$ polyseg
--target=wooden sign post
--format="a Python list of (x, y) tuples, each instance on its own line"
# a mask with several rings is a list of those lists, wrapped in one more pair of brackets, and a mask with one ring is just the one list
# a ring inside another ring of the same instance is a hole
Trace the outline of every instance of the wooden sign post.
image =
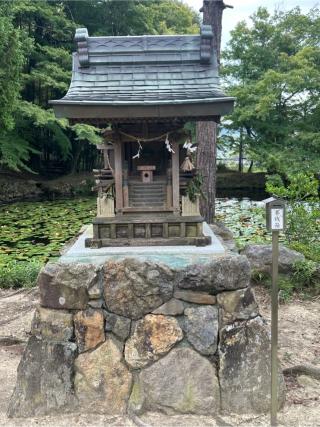
[(279, 233), (285, 229), (285, 202), (279, 199), (271, 198), (266, 200), (266, 225), (268, 230), (272, 232), (272, 295), (271, 302), (272, 306), (271, 311), (271, 426), (277, 426), (278, 392), (278, 343), (278, 295), (279, 291), (278, 282), (278, 271), (279, 249)]

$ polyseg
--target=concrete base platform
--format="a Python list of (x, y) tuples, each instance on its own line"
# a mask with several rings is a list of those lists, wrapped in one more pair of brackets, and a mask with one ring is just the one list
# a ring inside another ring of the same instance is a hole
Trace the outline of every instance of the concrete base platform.
[(118, 261), (125, 258), (133, 257), (138, 260), (145, 261), (159, 262), (174, 268), (183, 268), (191, 264), (203, 264), (208, 263), (214, 258), (226, 255), (226, 250), (212, 231), (208, 224), (204, 222), (203, 227), (203, 234), (211, 238), (211, 244), (203, 247), (193, 246), (164, 246), (114, 247), (104, 247), (96, 249), (85, 247), (85, 240), (93, 237), (93, 230), (91, 225), (82, 233), (71, 247), (59, 258), (59, 262), (68, 263), (81, 263), (102, 264), (109, 260), (114, 260)]

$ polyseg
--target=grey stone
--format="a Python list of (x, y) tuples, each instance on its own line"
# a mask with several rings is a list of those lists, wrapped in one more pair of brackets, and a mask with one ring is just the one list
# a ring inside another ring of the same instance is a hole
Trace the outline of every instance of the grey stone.
[(211, 263), (203, 265), (192, 265), (181, 272), (178, 282), (180, 288), (198, 291), (205, 291), (214, 294), (226, 290), (233, 290), (247, 287), (250, 281), (250, 266), (246, 256), (231, 255), (229, 256), (214, 259)]
[(215, 234), (220, 237), (224, 240), (233, 240), (234, 238), (232, 231), (223, 224), (224, 223), (219, 222), (215, 222), (215, 223), (210, 225), (210, 227)]
[(141, 368), (160, 358), (160, 357), (168, 352), (175, 344), (183, 339), (183, 333), (177, 320), (173, 317), (169, 317), (162, 315), (157, 315), (149, 314), (141, 320), (137, 321), (135, 327), (133, 335), (128, 339), (125, 345), (125, 358), (128, 365), (133, 368)]
[(59, 310), (49, 309), (41, 307), (37, 307), (32, 322), (31, 329), (31, 333), (36, 336), (44, 339), (56, 341), (66, 341), (70, 340), (73, 336), (73, 318), (72, 314), (64, 310)]
[(96, 299), (98, 300), (103, 297), (103, 284), (102, 280), (100, 280), (92, 285), (88, 290), (88, 294), (90, 299)]
[(95, 413), (103, 413), (115, 415), (125, 413), (130, 394), (132, 381), (132, 376), (124, 362), (122, 353), (123, 345), (115, 338), (108, 334), (105, 342), (93, 351), (80, 354), (76, 360), (75, 365), (75, 377), (74, 382), (75, 392), (82, 408)]
[(69, 410), (74, 406), (76, 401), (74, 396), (73, 387), (73, 369), (76, 350), (76, 344), (68, 342), (63, 343), (41, 340), (33, 335), (29, 340), (19, 365), (18, 369), (16, 386), (9, 403), (8, 412), (8, 417), (26, 417), (44, 415), (65, 410)]
[(104, 266), (104, 275), (105, 279), (104, 288), (104, 297), (107, 310), (116, 314), (133, 319), (138, 319), (161, 305), (172, 297), (174, 275), (171, 269), (164, 265), (148, 262), (142, 262), (132, 259), (126, 259), (119, 262), (108, 261)]
[[(247, 245), (242, 252), (243, 255), (247, 256), (252, 270), (256, 272), (271, 274), (272, 258), (272, 246), (263, 244), (259, 245)], [(287, 274), (292, 272), (293, 266), (296, 261), (303, 260), (305, 259), (304, 255), (296, 251), (287, 248), (287, 247), (280, 245), (279, 250), (279, 272), (283, 274)]]
[(234, 252), (238, 252), (237, 246), (235, 241), (234, 238), (233, 234), (230, 229), (227, 228), (224, 224), (220, 222), (216, 222), (216, 223), (210, 225), (211, 230), (212, 230), (217, 237), (221, 240), (223, 245), (225, 246), (227, 250)]
[(104, 305), (104, 300), (100, 299), (92, 299), (94, 300), (89, 300), (88, 305), (93, 308), (102, 308)]
[(212, 304), (216, 304), (216, 297), (207, 293), (183, 290), (175, 290), (174, 295), (174, 297), (183, 300), (187, 302), (199, 304), (205, 304), (209, 305)]
[(202, 306), (198, 307), (192, 307), (186, 308), (184, 312), (185, 316), (184, 326), (188, 341), (193, 345), (196, 350), (205, 355), (210, 355), (216, 352), (217, 348), (219, 325), (219, 309), (215, 306)]
[(38, 285), (40, 289), (40, 301), (41, 305), (48, 308), (65, 309), (82, 309), (86, 307), (89, 298), (88, 295), (88, 290), (98, 279), (98, 270), (96, 266), (85, 264), (74, 264), (52, 263), (48, 263), (41, 271), (38, 278)]
[(178, 299), (172, 298), (172, 299), (165, 303), (151, 313), (156, 314), (170, 315), (174, 316), (183, 314), (184, 310), (184, 304), (180, 301)]
[(128, 404), (128, 412), (130, 415), (130, 412), (139, 415), (143, 413), (144, 409), (144, 396), (143, 391), (140, 380), (139, 375), (135, 374), (137, 375), (134, 375), (134, 380), (132, 389)]
[(189, 413), (203, 415), (218, 414), (220, 406), (220, 397), (218, 380), (215, 367), (205, 358), (201, 356), (191, 348), (181, 348), (174, 349), (167, 355), (149, 367), (143, 370), (140, 375), (140, 382), (137, 402), (139, 407), (143, 406), (148, 410), (152, 410), (164, 412), (170, 415), (176, 413)]
[[(269, 411), (270, 407), (271, 372), (270, 351), (270, 335), (264, 323), (260, 317), (245, 322), (237, 323), (227, 326), (221, 330), (219, 347), (220, 365), (219, 376), (220, 384), (222, 409), (228, 412), (232, 412), (240, 414), (255, 413), (263, 413)], [(282, 374), (279, 370), (279, 381), (278, 385), (279, 407), (284, 403), (285, 393), (285, 388)]]
[(105, 310), (104, 309), (105, 325), (105, 330), (108, 332), (113, 332), (116, 336), (122, 340), (124, 340), (129, 336), (130, 332), (131, 324), (131, 320), (125, 317), (110, 313)]
[(224, 292), (217, 295), (217, 300), (220, 307), (220, 316), (223, 324), (232, 323), (237, 320), (246, 320), (255, 317), (259, 314), (259, 310), (252, 289), (250, 287), (234, 291)]

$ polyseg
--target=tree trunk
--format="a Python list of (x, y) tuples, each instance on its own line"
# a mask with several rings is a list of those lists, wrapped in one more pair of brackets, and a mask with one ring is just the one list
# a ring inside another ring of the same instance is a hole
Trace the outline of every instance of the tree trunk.
[(216, 124), (213, 122), (197, 122), (196, 130), (197, 132), (198, 147), (197, 154), (197, 167), (203, 178), (202, 192), (205, 197), (201, 197), (200, 202), (200, 211), (202, 215), (208, 223), (212, 223), (214, 218), (215, 210), (216, 169), (216, 146), (215, 142), (216, 134)]
[[(203, 192), (207, 199), (202, 198), (200, 205), (202, 215), (208, 223), (212, 223), (215, 213), (216, 176), (216, 150), (217, 126), (215, 122), (197, 122), (197, 141), (198, 145), (197, 154), (197, 168), (199, 172), (203, 177), (204, 181), (203, 186)], [(212, 26), (213, 34), (212, 48), (217, 59), (218, 67), (220, 63), (221, 37), (222, 27), (222, 16), (225, 6), (222, 0), (204, 0), (202, 9), (203, 13), (203, 24)]]
[(241, 127), (240, 132), (239, 150), (239, 154), (238, 167), (239, 172), (243, 172), (243, 130)]

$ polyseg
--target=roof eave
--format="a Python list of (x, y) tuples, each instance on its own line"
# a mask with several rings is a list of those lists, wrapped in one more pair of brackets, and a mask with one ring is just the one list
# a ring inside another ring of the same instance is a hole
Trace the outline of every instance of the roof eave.
[(215, 98), (203, 100), (198, 100), (159, 102), (156, 104), (150, 102), (138, 103), (130, 103), (129, 105), (125, 102), (110, 103), (102, 101), (81, 101), (59, 100), (51, 101), (50, 104), (53, 105), (54, 111), (57, 117), (61, 118), (78, 119), (103, 119), (107, 120), (122, 119), (132, 119), (151, 118), (155, 119), (168, 118), (187, 117), (191, 120), (195, 120), (199, 117), (213, 117), (226, 115), (232, 113), (235, 98), (231, 97), (225, 97), (221, 98)]

